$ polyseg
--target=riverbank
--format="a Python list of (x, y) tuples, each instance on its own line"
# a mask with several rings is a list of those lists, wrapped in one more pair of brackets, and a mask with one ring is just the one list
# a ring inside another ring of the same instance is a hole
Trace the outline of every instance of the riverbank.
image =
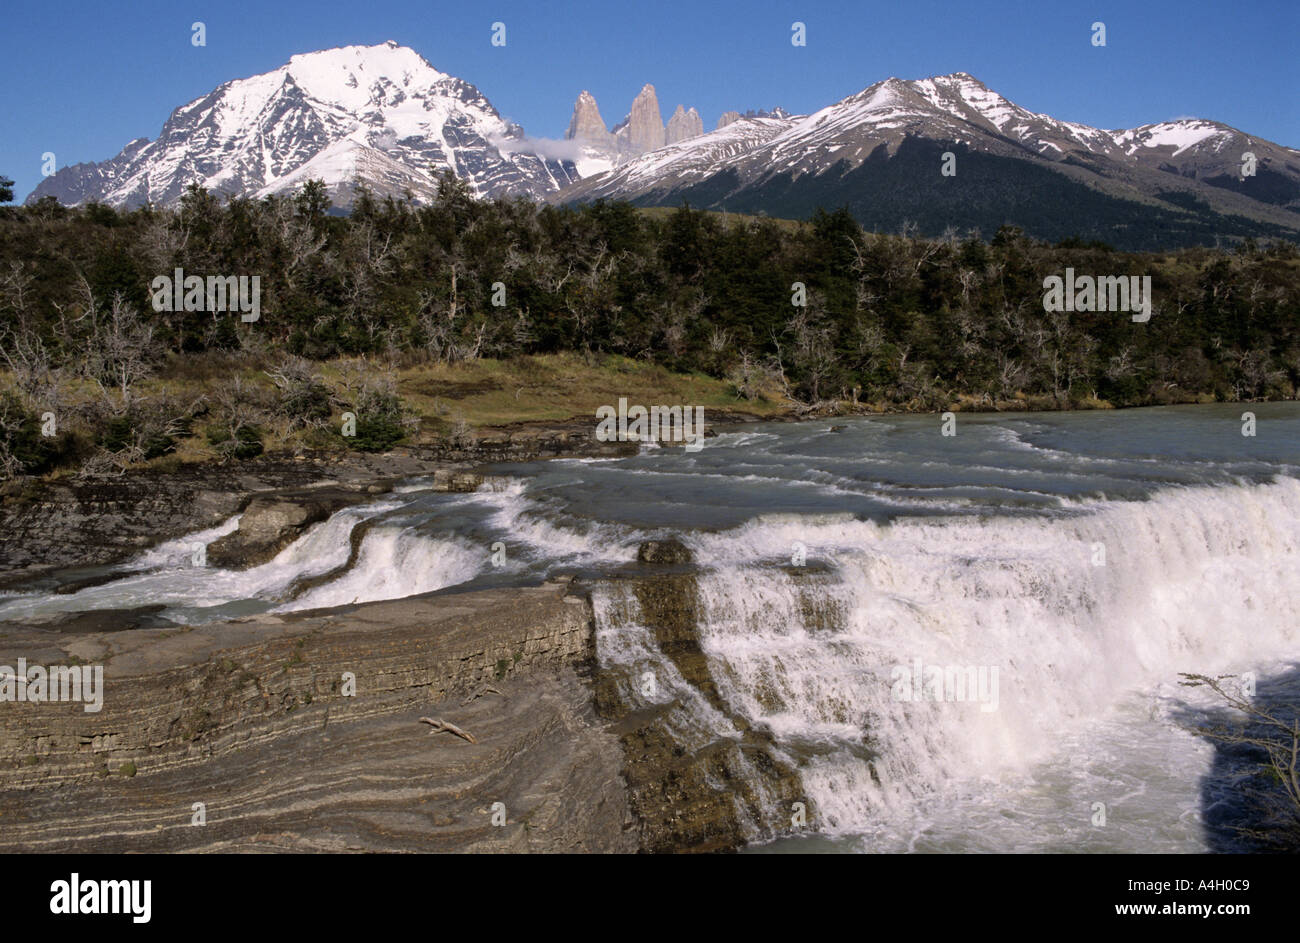
[[(724, 379), (701, 373), (675, 373), (650, 363), (612, 355), (549, 354), (456, 363), (383, 362), (354, 358), (315, 362), (260, 351), (171, 355), (156, 374), (139, 379), (129, 392), (99, 388), (71, 375), (19, 376), (0, 372), (0, 502), (29, 499), (47, 482), (112, 481), (145, 469), (164, 475), (212, 466), (217, 477), (232, 469), (242, 476), (277, 475), (263, 467), (290, 459), (365, 466), (362, 458), (406, 449), (423, 458), (476, 461), (480, 456), (565, 454), (586, 447), (598, 410), (619, 404), (697, 407), (714, 427), (734, 422), (799, 420), (914, 413), (1084, 410), (1116, 408), (1093, 391), (996, 395), (936, 391), (903, 400), (855, 389), (812, 401), (794, 400), (780, 375), (769, 370)], [(1161, 390), (1152, 405), (1214, 403), (1214, 395), (1170, 387)], [(287, 483), (297, 476), (278, 474)]]
[(632, 443), (605, 443), (595, 440), (590, 423), (529, 423), (500, 429), (463, 444), (398, 447), (380, 454), (306, 449), (244, 460), (150, 463), (109, 478), (44, 477), (13, 483), (0, 500), (0, 589), (68, 589), (95, 575), (65, 571), (119, 564), (157, 543), (215, 526), (256, 503), (288, 502), (304, 508), (304, 513), (265, 537), (266, 546), (278, 544), (331, 511), (387, 493), (398, 480), (418, 476), (433, 476), (435, 489), (472, 490), (480, 481), (472, 469), (495, 462), (626, 454), (637, 447)]
[[(691, 745), (678, 743), (668, 719), (672, 706), (639, 697), (640, 680), (597, 664), (591, 599), (584, 589), (560, 579), (541, 586), (418, 597), (284, 616), (268, 614), (207, 625), (116, 629), (0, 623), (0, 663), (103, 668), (96, 711), (81, 703), (7, 703), (0, 737), (0, 849), (9, 852), (631, 852), (732, 851), (742, 847), (757, 822), (775, 837), (790, 802), (800, 799), (798, 774), (774, 761), (761, 733)], [(690, 612), (690, 577), (666, 571), (633, 579), (655, 629), (693, 684), (711, 690)], [(717, 789), (719, 781), (735, 782), (736, 792)]]

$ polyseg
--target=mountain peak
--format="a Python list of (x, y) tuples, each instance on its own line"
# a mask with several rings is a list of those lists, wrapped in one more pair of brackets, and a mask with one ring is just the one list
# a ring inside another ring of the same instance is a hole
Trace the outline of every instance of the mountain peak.
[(577, 178), (573, 167), (511, 146), (524, 137), (521, 129), (505, 121), (482, 93), (469, 83), (439, 71), (414, 50), (391, 40), (375, 45), (353, 45), (299, 54), (269, 72), (226, 82), (208, 94), (174, 110), (154, 142), (130, 146), (108, 162), (65, 169), (43, 181), (32, 197), (49, 194), (70, 203), (90, 200), (131, 207), (147, 201), (164, 204), (177, 200), (187, 185), (195, 183), (224, 194), (262, 196), (296, 188), (309, 176), (324, 179), (337, 204), (350, 202), (352, 181), (360, 175), (378, 193), (430, 195), (436, 190), (436, 174), (447, 167), (468, 180), (476, 195), (543, 195)]
[(663, 120), (655, 88), (652, 83), (645, 83), (634, 99), (627, 117), (611, 130), (607, 130), (593, 96), (585, 89), (578, 95), (571, 120), (565, 135), (566, 140), (578, 140), (589, 146), (583, 152), (589, 158), (605, 162), (609, 167), (670, 144), (704, 134), (702, 118), (696, 108), (678, 104), (666, 125)]
[(666, 127), (665, 136), (665, 143), (670, 144), (700, 136), (703, 132), (702, 118), (693, 106), (688, 112), (683, 105), (678, 104)]
[(665, 141), (665, 130), (654, 85), (646, 83), (634, 100), (624, 130), (627, 145), (638, 154), (664, 146)]
[(612, 136), (606, 128), (595, 98), (586, 90), (582, 90), (576, 100), (570, 124), (565, 135), (566, 140), (577, 140), (602, 146), (612, 146)]
[[(1104, 231), (1105, 238), (1139, 244), (1150, 235), (1132, 235), (1162, 202), (1173, 208), (1165, 219), (1175, 226), (1202, 226), (1206, 219), (1251, 219), (1290, 240), (1300, 229), (1300, 215), (1294, 211), (1300, 184), (1293, 151), (1205, 119), (1181, 117), (1125, 131), (1108, 131), (1029, 111), (990, 89), (966, 71), (917, 79), (887, 78), (810, 114), (778, 119), (725, 112), (714, 132), (629, 161), (610, 172), (572, 186), (555, 197), (560, 202), (623, 198), (647, 205), (677, 205), (686, 200), (701, 207), (755, 210), (777, 202), (787, 212), (807, 213), (831, 201), (857, 206), (861, 221), (893, 229), (901, 220), (929, 214), (946, 225), (961, 216), (963, 225), (992, 229), (1009, 219), (1004, 206), (1024, 200), (1021, 189), (1028, 174), (1045, 180), (1059, 174), (1063, 193), (1080, 193), (1127, 221)], [(955, 146), (984, 155), (980, 183), (1000, 195), (981, 210), (929, 185), (941, 154)], [(1240, 175), (1241, 155), (1248, 145), (1277, 188), (1253, 191)], [(1079, 222), (1066, 214), (1033, 219), (1037, 238), (1065, 238)], [(1190, 205), (1196, 205), (1197, 222), (1173, 221)], [(679, 109), (670, 121), (670, 131), (686, 117)], [(898, 179), (918, 180), (916, 188), (898, 187)], [(891, 162), (889, 175), (880, 173), (883, 160)]]
[(332, 48), (294, 55), (282, 69), (288, 69), (291, 73), (304, 70), (316, 70), (358, 69), (393, 78), (395, 73), (428, 71), (442, 77), (447, 77), (433, 67), (426, 59), (413, 49), (389, 40), (383, 43), (374, 45), (354, 45)]

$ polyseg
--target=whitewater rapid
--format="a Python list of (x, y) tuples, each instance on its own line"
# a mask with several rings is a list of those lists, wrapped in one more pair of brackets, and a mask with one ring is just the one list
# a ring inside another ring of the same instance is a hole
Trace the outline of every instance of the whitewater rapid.
[[(509, 467), (474, 495), (435, 494), (418, 479), (376, 502), (339, 511), (263, 565), (239, 572), (193, 565), (193, 549), (234, 529), (238, 520), (155, 548), (123, 566), (120, 577), (73, 593), (0, 597), (0, 619), (39, 618), (84, 609), (162, 606), (162, 617), (191, 623), (256, 611), (293, 611), (578, 573), (592, 592), (598, 657), (605, 668), (626, 669), (628, 696), (665, 705), (672, 736), (688, 751), (742, 736), (741, 726), (770, 730), (778, 758), (797, 771), (812, 809), (811, 837), (767, 847), (867, 851), (1200, 851), (1206, 847), (1203, 786), (1214, 748), (1183, 725), (1212, 703), (1179, 683), (1183, 673), (1280, 676), (1300, 662), (1300, 415), (1282, 414), (1287, 436), (1246, 453), (1210, 412), (1160, 414), (1147, 416), (973, 420), (959, 446), (940, 442), (919, 420), (861, 420), (843, 437), (815, 427), (768, 427), (721, 436), (698, 454), (651, 448), (635, 459)], [(702, 695), (658, 648), (629, 582), (640, 541), (679, 534), (695, 557), (696, 631), (724, 709)], [(930, 670), (983, 681), (953, 700), (899, 687)]]

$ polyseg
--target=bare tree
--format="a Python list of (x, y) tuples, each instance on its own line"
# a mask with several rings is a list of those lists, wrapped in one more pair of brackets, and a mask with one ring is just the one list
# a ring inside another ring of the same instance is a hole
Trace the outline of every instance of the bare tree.
[(289, 355), (282, 360), (276, 368), (265, 372), (279, 392), (279, 410), (281, 417), (287, 421), (289, 432), (299, 428), (321, 427), (327, 423), (335, 400), (322, 377), (313, 370), (311, 363), (300, 357)]
[(215, 446), (218, 453), (226, 459), (236, 455), (238, 450), (247, 444), (246, 430), (255, 430), (269, 418), (258, 391), (244, 382), (243, 378), (236, 376), (214, 394), (213, 399), (217, 421), (225, 434)]
[(1125, 345), (1117, 354), (1111, 357), (1105, 370), (1105, 376), (1114, 383), (1135, 375), (1137, 371), (1137, 367), (1134, 361), (1134, 352), (1131, 346)]
[(1030, 371), (1017, 360), (1009, 356), (1004, 352), (998, 352), (998, 391), (1001, 398), (1005, 400), (1011, 398), (1016, 393), (1021, 391), (1025, 382), (1029, 379)]
[(736, 395), (750, 401), (763, 397), (768, 390), (775, 386), (784, 389), (789, 389), (784, 376), (774, 359), (759, 360), (747, 349), (741, 351), (740, 361), (732, 367), (727, 376), (729, 382), (735, 387)]
[(794, 365), (805, 377), (805, 384), (811, 397), (811, 406), (816, 406), (822, 399), (823, 385), (835, 370), (837, 363), (833, 346), (832, 327), (825, 315), (824, 301), (819, 294), (811, 292), (808, 305), (800, 309), (787, 325), (786, 332), (792, 336), (791, 356)]
[(189, 241), (190, 233), (189, 226), (182, 216), (167, 213), (153, 216), (145, 226), (141, 236), (143, 254), (153, 272), (170, 274), (170, 269), (181, 257)]
[(14, 377), (15, 384), (31, 406), (53, 408), (56, 404), (59, 382), (58, 371), (53, 367), (50, 355), (42, 340), (36, 332), (17, 327), (10, 330), (0, 329), (0, 357)]
[(1207, 722), (1192, 726), (1193, 731), (1220, 744), (1254, 754), (1257, 759), (1254, 769), (1247, 772), (1235, 786), (1250, 807), (1253, 825), (1234, 827), (1243, 836), (1276, 848), (1300, 849), (1300, 709), (1296, 704), (1263, 706), (1261, 699), (1242, 692), (1238, 684), (1228, 681), (1232, 676), (1213, 677), (1183, 673), (1181, 684), (1188, 687), (1208, 688), (1229, 707), (1240, 712), (1239, 723)]
[(30, 296), (33, 277), (27, 273), (25, 261), (11, 260), (9, 270), (0, 277), (0, 310), (12, 311), (18, 320), (18, 332), (26, 332), (29, 326), (28, 322), (31, 300)]
[[(346, 301), (346, 319), (360, 320), (372, 340), (382, 325), (382, 318), (374, 304), (380, 278), (390, 272), (395, 261), (391, 233), (380, 235), (373, 223), (368, 220), (351, 231), (342, 252), (344, 259), (340, 279)], [(299, 255), (304, 259), (319, 249), (309, 240), (298, 247)]]
[(450, 264), (450, 286), (445, 302), (438, 293), (427, 290), (420, 291), (418, 319), (425, 336), (425, 346), (434, 360), (452, 363), (463, 360), (473, 360), (481, 356), (487, 339), (488, 323), (484, 321), (466, 331), (468, 325), (460, 323), (462, 309), (459, 289), (460, 261), (452, 260)]
[(93, 479), (119, 477), (123, 476), (131, 465), (143, 458), (143, 452), (136, 445), (116, 452), (101, 449), (85, 460), (81, 465), (76, 475), (77, 479)]
[(281, 270), (282, 281), (289, 288), (294, 288), (298, 273), (305, 268), (308, 262), (324, 250), (328, 237), (324, 231), (318, 231), (310, 216), (301, 214), (293, 201), (280, 197), (270, 200), (270, 212), (266, 218), (270, 234), (281, 246), (284, 254)]
[(1235, 395), (1238, 400), (1250, 400), (1267, 398), (1270, 387), (1283, 385), (1286, 375), (1284, 370), (1272, 367), (1269, 355), (1263, 351), (1252, 349), (1242, 352), (1234, 350), (1230, 352), (1239, 374), (1233, 385)]
[(108, 315), (93, 325), (86, 358), (86, 371), (105, 393), (111, 388), (117, 388), (123, 410), (129, 407), (132, 385), (152, 372), (154, 356), (153, 343), (154, 327), (141, 318), (135, 308), (127, 304), (119, 293), (114, 296)]
[[(612, 304), (613, 277), (617, 270), (618, 260), (603, 242), (596, 242), (578, 257), (577, 290), (566, 293), (564, 302), (574, 329), (575, 338), (580, 344), (585, 354), (590, 355), (595, 337), (595, 328), (601, 317), (609, 315)], [(670, 349), (678, 343), (676, 330), (664, 334)], [(686, 315), (671, 311), (667, 321), (680, 324)]]
[(16, 398), (10, 395), (0, 395), (0, 480), (6, 480), (21, 474), (25, 466), (15, 453), (14, 444), (21, 434), (28, 419)]

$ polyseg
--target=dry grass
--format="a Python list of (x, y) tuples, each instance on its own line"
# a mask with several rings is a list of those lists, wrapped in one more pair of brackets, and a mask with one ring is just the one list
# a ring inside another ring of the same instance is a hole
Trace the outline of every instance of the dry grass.
[[(702, 406), (707, 410), (738, 410), (763, 416), (779, 415), (790, 406), (777, 396), (751, 401), (740, 399), (729, 382), (697, 374), (674, 374), (658, 366), (615, 356), (585, 358), (574, 353), (520, 357), (509, 361), (481, 360), (453, 365), (425, 363), (394, 367), (380, 360), (345, 359), (311, 365), (340, 402), (350, 402), (361, 381), (380, 375), (392, 376), (406, 408), (419, 419), (417, 441), (427, 442), (444, 438), (465, 427), (481, 429), (523, 422), (559, 422), (580, 418), (594, 421), (596, 409), (625, 397), (630, 404)], [(276, 364), (264, 354), (247, 355), (213, 353), (169, 358), (154, 375), (134, 386), (133, 400), (190, 404), (202, 397), (215, 409), (220, 392), (238, 378), (246, 400), (269, 407), (278, 394), (266, 371)], [(291, 430), (288, 422), (271, 416), (259, 424), (267, 451), (334, 446), (336, 438), (313, 430)], [(170, 465), (207, 462), (219, 456), (203, 434), (213, 415), (195, 421), (191, 436), (178, 440), (174, 451), (147, 464)], [(60, 411), (71, 418), (103, 411), (103, 393), (90, 381), (66, 379), (59, 389)], [(0, 371), (0, 387), (9, 386), (12, 378)]]
[(774, 399), (745, 401), (737, 397), (730, 383), (699, 374), (674, 374), (658, 366), (614, 356), (595, 358), (590, 363), (575, 353), (524, 357), (509, 361), (483, 360), (454, 365), (423, 365), (399, 370), (397, 387), (404, 401), (422, 416), (435, 421), (463, 420), (472, 427), (491, 427), (526, 421), (560, 421), (580, 417), (594, 419), (595, 410), (602, 405), (616, 406), (621, 396), (631, 404), (701, 406), (705, 408), (740, 410), (760, 415), (777, 415), (789, 405)]

